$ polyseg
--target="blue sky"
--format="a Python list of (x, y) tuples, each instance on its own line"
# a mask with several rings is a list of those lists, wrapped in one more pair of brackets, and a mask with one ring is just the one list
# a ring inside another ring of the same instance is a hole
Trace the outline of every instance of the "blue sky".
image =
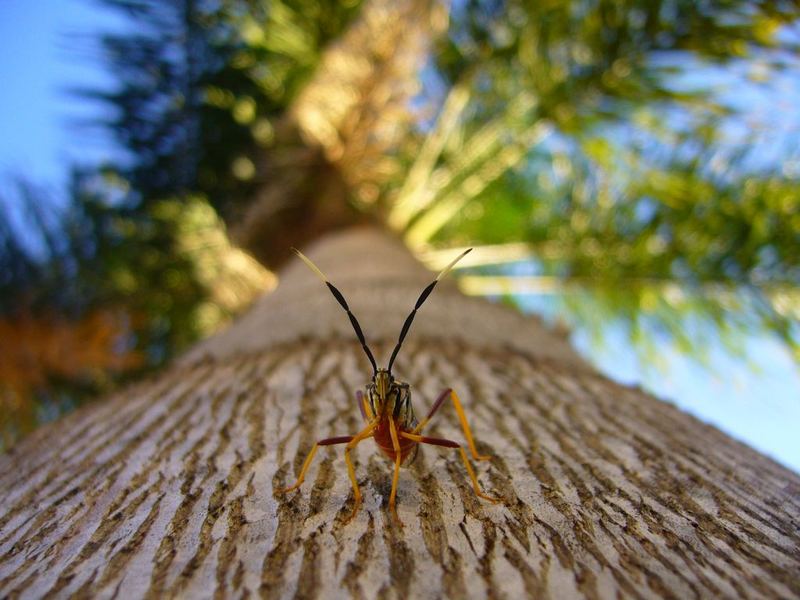
[[(89, 33), (105, 27), (119, 27), (119, 21), (88, 0), (0, 0), (0, 78), (4, 88), (0, 98), (0, 189), (4, 189), (9, 175), (20, 173), (57, 190), (63, 186), (69, 163), (77, 161), (97, 161), (112, 153), (112, 145), (98, 133), (71, 127), (70, 123), (81, 118), (99, 114), (65, 92), (72, 85), (101, 85), (109, 83), (100, 68), (90, 60), (87, 43), (71, 36)], [(710, 370), (669, 351), (665, 356), (666, 368), (662, 371), (642, 367), (624, 336), (609, 325), (603, 347), (594, 346), (585, 332), (577, 328), (572, 336), (576, 347), (604, 372), (623, 383), (639, 383), (660, 397), (671, 401), (705, 421), (710, 422), (800, 472), (800, 377), (797, 366), (777, 342), (754, 335), (747, 343), (747, 351), (752, 361), (760, 366), (760, 374), (749, 370), (720, 350), (712, 352)], [(524, 303), (541, 311), (542, 304), (533, 299)]]
[(63, 184), (69, 162), (99, 159), (110, 152), (111, 146), (99, 133), (70, 126), (75, 120), (99, 114), (89, 109), (84, 102), (69, 95), (65, 90), (72, 85), (101, 85), (109, 83), (101, 69), (89, 58), (88, 43), (75, 37), (119, 22), (111, 14), (101, 11), (90, 0), (1, 0), (0, 9), (0, 79), (3, 83), (0, 106), (0, 179), (10, 174), (22, 173), (41, 183), (59, 186)]

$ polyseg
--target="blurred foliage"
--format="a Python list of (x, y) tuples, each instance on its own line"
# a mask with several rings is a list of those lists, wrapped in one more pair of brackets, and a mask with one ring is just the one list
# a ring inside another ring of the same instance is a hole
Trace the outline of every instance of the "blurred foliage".
[[(444, 256), (435, 250), (468, 243), (478, 246), (464, 288), (478, 294), (560, 293), (567, 318), (600, 332), (608, 322), (622, 323), (636, 346), (653, 358), (665, 342), (701, 359), (705, 348), (719, 339), (738, 352), (748, 331), (775, 333), (799, 357), (800, 210), (796, 137), (784, 130), (787, 120), (800, 125), (797, 107), (753, 125), (749, 99), (797, 73), (800, 11), (793, 2), (581, 1), (467, 0), (450, 5), (426, 0), (219, 0), (100, 0), (99, 4), (126, 16), (130, 27), (98, 37), (98, 48), (115, 83), (111, 89), (80, 89), (81, 95), (107, 108), (103, 123), (123, 152), (113, 164), (76, 166), (63, 211), (36, 186), (20, 181), (0, 225), (0, 329), (25, 341), (0, 352), (5, 436), (25, 430), (37, 412), (48, 415), (113, 382), (108, 372), (155, 367), (224, 321), (273, 280), (230, 242), (220, 215), (248, 249), (271, 261), (287, 247), (368, 215), (402, 234), (411, 248), (434, 264)], [(72, 354), (61, 362), (54, 347)]]
[[(87, 393), (104, 388), (109, 374), (136, 369), (142, 366), (143, 360), (138, 352), (124, 347), (125, 333), (131, 331), (125, 311), (114, 312), (108, 309), (99, 309), (81, 318), (66, 319), (62, 317), (18, 315), (12, 320), (7, 318), (0, 321), (0, 335), (5, 342), (0, 348), (0, 425), (5, 436), (9, 435), (13, 424), (25, 430), (33, 428), (44, 416), (43, 411), (50, 409), (57, 413), (63, 409), (59, 404), (66, 401), (71, 404), (81, 392)], [(43, 389), (48, 391), (39, 406), (31, 400), (34, 395)], [(61, 392), (54, 405), (53, 392), (57, 386)], [(70, 390), (70, 398), (64, 398), (65, 387)], [(12, 441), (6, 437), (4, 444)]]
[(100, 392), (110, 390), (120, 375), (131, 375), (160, 365), (199, 338), (209, 334), (246, 306), (258, 293), (274, 285), (274, 277), (243, 252), (231, 246), (220, 218), (201, 196), (148, 202), (147, 206), (118, 204), (120, 180), (108, 174), (74, 171), (67, 208), (58, 214), (45, 191), (21, 180), (13, 197), (25, 230), (36, 238), (23, 241), (6, 220), (0, 227), (0, 329), (4, 343), (0, 352), (0, 434), (5, 445), (41, 420), (51, 418)]
[[(112, 385), (111, 371), (130, 373), (155, 367), (221, 325), (250, 302), (255, 294), (274, 285), (274, 277), (230, 243), (217, 211), (229, 211), (254, 193), (252, 166), (257, 149), (270, 144), (275, 134), (271, 120), (279, 116), (314, 68), (321, 50), (357, 11), (357, 4), (302, 2), (269, 10), (261, 2), (235, 1), (209, 4), (190, 0), (102, 0), (100, 4), (126, 16), (130, 25), (123, 33), (101, 34), (97, 42), (104, 64), (116, 84), (110, 89), (76, 89), (81, 96), (106, 107), (108, 116), (102, 123), (123, 151), (121, 159), (112, 164), (75, 166), (64, 212), (54, 215), (52, 197), (22, 180), (6, 198), (6, 211), (21, 214), (18, 225), (0, 221), (0, 321), (36, 337), (24, 344), (4, 344), (0, 433), (6, 445), (38, 421), (49, 418)], [(73, 359), (58, 366), (50, 357), (70, 352)], [(32, 365), (22, 376), (18, 376), (23, 363)]]
[(227, 0), (212, 3), (189, 0), (100, 0), (101, 4), (127, 15), (131, 27), (123, 32), (103, 34), (99, 40), (106, 67), (117, 81), (113, 90), (82, 89), (79, 93), (111, 110), (111, 117), (102, 123), (127, 152), (128, 162), (112, 166), (129, 184), (132, 193), (143, 202), (188, 192), (204, 194), (216, 209), (225, 212), (253, 197), (258, 182), (254, 180), (258, 150), (274, 144), (276, 122), (301, 90), (318, 63), (322, 49), (338, 35), (357, 12), (358, 2), (341, 3), (333, 0), (303, 0), (296, 2), (263, 2), (256, 0)]
[[(448, 129), (434, 156), (417, 155), (409, 170), (420, 175), (413, 185), (404, 184), (390, 208), (389, 222), (404, 231), (410, 244), (423, 250), (431, 244), (523, 242), (541, 277), (557, 277), (564, 311), (570, 321), (601, 332), (610, 322), (623, 323), (633, 343), (653, 357), (655, 344), (668, 344), (701, 358), (709, 343), (722, 339), (732, 351), (741, 352), (743, 335), (765, 330), (778, 335), (800, 360), (797, 287), (800, 280), (800, 200), (797, 172), (797, 147), (782, 118), (769, 129), (752, 126), (737, 134), (749, 107), (738, 99), (798, 69), (798, 9), (793, 3), (585, 2), (554, 3), (476, 2), (454, 11), (437, 60), (449, 94), (436, 102), (441, 107), (432, 131)], [(483, 284), (474, 276), (468, 288), (475, 293), (525, 289), (506, 268), (483, 267)], [(713, 334), (703, 340), (689, 323), (696, 318), (711, 322)], [(796, 104), (786, 115), (796, 128), (800, 121)], [(773, 160), (764, 160), (759, 154), (771, 146)]]

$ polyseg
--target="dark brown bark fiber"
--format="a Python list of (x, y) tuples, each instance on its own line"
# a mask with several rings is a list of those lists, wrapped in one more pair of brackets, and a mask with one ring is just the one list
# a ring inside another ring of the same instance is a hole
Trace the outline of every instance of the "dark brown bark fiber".
[[(38, 431), (0, 459), (0, 597), (26, 597), (504, 598), (651, 597), (693, 598), (800, 597), (800, 478), (764, 456), (640, 390), (617, 385), (588, 368), (561, 339), (509, 309), (462, 296), (444, 281), (421, 310), (393, 370), (412, 385), (416, 412), (424, 414), (442, 387), (454, 386), (464, 403), (480, 452), (493, 455), (491, 463), (474, 463), (481, 485), (504, 500), (495, 506), (476, 498), (456, 451), (426, 446), (400, 479), (397, 507), (406, 527), (398, 528), (387, 511), (392, 466), (368, 439), (353, 453), (365, 503), (354, 521), (345, 522), (353, 501), (340, 446), (321, 448), (300, 491), (274, 499), (272, 490), (293, 482), (314, 439), (356, 433), (362, 424), (353, 395), (369, 378), (369, 367), (344, 314), (322, 284), (297, 260), (281, 276), (281, 285), (228, 330), (202, 344), (163, 373)], [(380, 363), (385, 362), (417, 294), (431, 279), (397, 242), (369, 229), (328, 238), (308, 251), (348, 298)], [(453, 408), (447, 403), (431, 424), (428, 435), (463, 440)]]

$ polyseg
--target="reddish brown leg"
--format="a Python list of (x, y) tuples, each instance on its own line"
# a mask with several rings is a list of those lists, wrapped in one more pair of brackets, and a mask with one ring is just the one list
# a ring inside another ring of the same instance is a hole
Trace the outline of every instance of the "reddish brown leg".
[(401, 432), (400, 436), (410, 439), (419, 443), (434, 445), (452, 448), (459, 448), (461, 447), (459, 443), (452, 440), (441, 438), (436, 438), (425, 436), (410, 434), (406, 432)]
[(338, 436), (324, 439), (317, 442), (317, 446), (324, 446), (341, 444), (350, 442), (355, 436)]
[(422, 423), (423, 425), (429, 421), (439, 409), (444, 402), (451, 393), (451, 388), (448, 388), (441, 392), (432, 406), (428, 414), (425, 418)]

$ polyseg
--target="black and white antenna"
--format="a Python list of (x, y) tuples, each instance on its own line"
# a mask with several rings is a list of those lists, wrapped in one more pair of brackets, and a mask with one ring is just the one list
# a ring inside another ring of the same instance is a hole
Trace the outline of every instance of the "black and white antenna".
[(324, 282), (338, 302), (346, 312), (349, 318), (353, 328), (373, 368), (373, 377), (377, 372), (378, 368), (373, 355), (366, 342), (365, 337), (358, 321), (350, 309), (342, 293), (331, 283), (327, 279), (320, 269), (307, 257), (301, 252), (295, 248), (291, 248), (305, 264)]
[(461, 259), (473, 249), (469, 248), (463, 252), (444, 268), (434, 280), (423, 290), (410, 314), (408, 316), (402, 328), (397, 344), (392, 353), (387, 369), (391, 375), (392, 366), (404, 340), (413, 321), (417, 311), (427, 299), (440, 279), (446, 276)]

